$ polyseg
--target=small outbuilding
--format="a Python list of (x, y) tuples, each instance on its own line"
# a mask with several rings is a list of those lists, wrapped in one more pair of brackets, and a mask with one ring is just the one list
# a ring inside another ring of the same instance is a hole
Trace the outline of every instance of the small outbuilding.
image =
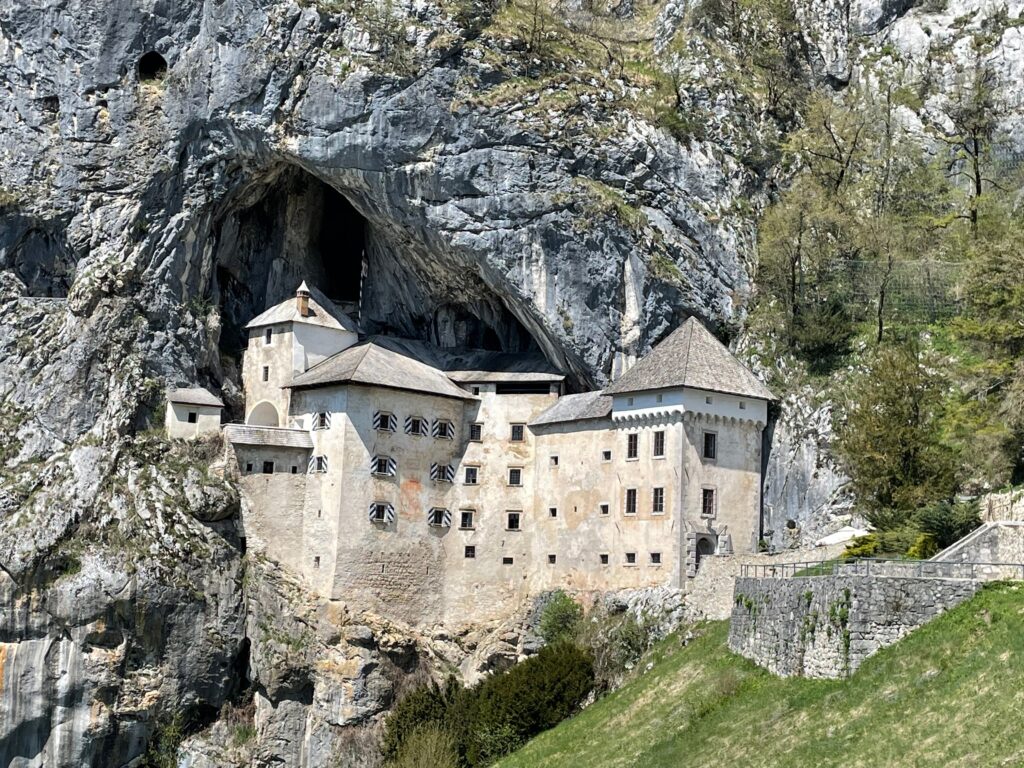
[(194, 439), (219, 433), (221, 426), (221, 416), (224, 406), (220, 399), (204, 388), (181, 388), (170, 390), (167, 395), (167, 407), (165, 417), (165, 427), (168, 437), (175, 438)]

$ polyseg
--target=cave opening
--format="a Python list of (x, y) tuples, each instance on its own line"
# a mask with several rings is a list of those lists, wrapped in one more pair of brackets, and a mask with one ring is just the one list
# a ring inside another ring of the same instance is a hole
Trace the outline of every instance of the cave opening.
[(140, 57), (137, 66), (139, 79), (142, 81), (153, 81), (163, 79), (167, 72), (168, 66), (166, 60), (161, 54), (156, 51), (148, 51)]

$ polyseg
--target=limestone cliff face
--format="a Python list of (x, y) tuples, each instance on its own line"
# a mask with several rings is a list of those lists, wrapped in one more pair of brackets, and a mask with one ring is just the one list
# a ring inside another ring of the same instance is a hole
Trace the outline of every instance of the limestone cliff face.
[[(542, 38), (523, 42), (530, 25), (502, 4), (402, 2), (380, 6), (339, 0), (148, 0), (0, 2), (0, 602), (0, 763), (21, 766), (135, 765), (156, 732), (200, 729), (246, 689), (253, 698), (255, 738), (231, 758), (240, 764), (320, 766), (347, 753), (339, 729), (368, 722), (386, 707), (415, 661), (389, 630), (302, 606), (303, 599), (245, 559), (234, 524), (235, 490), (208, 468), (213, 457), (142, 435), (168, 384), (218, 387), (237, 410), (237, 359), (244, 320), (309, 278), (358, 303), (364, 326), (440, 342), (542, 350), (580, 385), (600, 384), (686, 314), (737, 327), (752, 286), (752, 218), (774, 169), (750, 169), (742, 159), (758, 141), (760, 126), (744, 105), (702, 86), (720, 74), (699, 49), (671, 64), (684, 75), (680, 106), (700, 105), (703, 139), (680, 140), (656, 125), (641, 80), (625, 76), (621, 51), (594, 65), (559, 40), (541, 86), (535, 86)], [(836, 86), (855, 79), (862, 34), (884, 35), (914, 60), (925, 60), (929, 34), (947, 41), (963, 28), (952, 23), (979, 3), (955, 2), (931, 15), (904, 2), (801, 3), (811, 76)], [(797, 425), (775, 431), (787, 441), (769, 471), (802, 491), (778, 493), (778, 520), (798, 513), (780, 507), (831, 494), (810, 471), (809, 452), (823, 440)], [(424, 639), (445, 662), (486, 668), (529, 647), (528, 632), (496, 627), (494, 636)], [(691, 2), (615, 3), (607, 15), (631, 24), (637, 40), (663, 43), (685, 25)], [(999, 49), (1007, 78), (1024, 65), (1014, 27)], [(224, 765), (199, 740), (188, 758), (195, 765)], [(291, 628), (278, 637), (260, 617), (284, 614)], [(590, 12), (570, 4), (555, 13), (585, 24)]]

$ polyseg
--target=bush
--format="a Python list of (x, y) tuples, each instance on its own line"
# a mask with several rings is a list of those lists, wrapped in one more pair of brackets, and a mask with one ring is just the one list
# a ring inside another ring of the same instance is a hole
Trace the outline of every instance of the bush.
[(540, 636), (549, 644), (564, 640), (570, 639), (575, 633), (582, 617), (582, 608), (562, 590), (556, 590), (550, 597), (541, 614), (539, 625)]
[(595, 685), (600, 692), (613, 688), (623, 675), (637, 661), (647, 648), (649, 635), (630, 613), (622, 613), (594, 618), (586, 623), (580, 633), (580, 642), (591, 651), (594, 659)]
[(907, 553), (908, 557), (923, 560), (928, 559), (936, 554), (940, 550), (933, 535), (925, 533), (919, 535), (914, 544), (908, 549)]
[(425, 726), (444, 726), (448, 710), (461, 692), (461, 687), (455, 678), (450, 678), (443, 689), (432, 682), (412, 690), (399, 701), (386, 720), (381, 750), (386, 759), (394, 760), (400, 756), (405, 742)]
[(981, 525), (977, 502), (956, 502), (943, 501), (921, 509), (915, 515), (914, 523), (923, 533), (931, 536), (938, 550), (947, 548)]
[(397, 757), (391, 764), (394, 768), (458, 768), (459, 760), (456, 739), (448, 729), (434, 725), (421, 725), (412, 731), (403, 742)]

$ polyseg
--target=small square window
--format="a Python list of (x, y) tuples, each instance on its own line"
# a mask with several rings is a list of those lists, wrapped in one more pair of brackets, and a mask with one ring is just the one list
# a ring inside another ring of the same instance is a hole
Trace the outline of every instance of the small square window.
[(626, 402), (627, 406), (633, 406), (635, 401), (633, 396), (627, 397)]
[(716, 515), (716, 494), (714, 489), (702, 488), (702, 501), (701, 516), (704, 518), (714, 518)]
[(553, 518), (557, 518), (558, 515), (558, 511), (556, 507), (549, 507), (549, 517)]
[(262, 366), (262, 381), (267, 382), (269, 381), (269, 366)]
[(406, 428), (406, 432), (409, 434), (422, 436), (428, 434), (428, 425), (425, 419), (418, 417), (411, 417), (407, 419)]
[(663, 401), (663, 394), (659, 392), (656, 396), (656, 402), (658, 403), (662, 403)]
[(638, 456), (638, 441), (639, 435), (636, 433), (631, 433), (627, 435), (627, 459), (636, 459)]
[(660, 430), (653, 433), (653, 445), (652, 452), (654, 457), (665, 457), (665, 432)]
[(626, 489), (625, 498), (625, 508), (624, 513), (627, 515), (635, 515), (637, 511), (637, 489), (633, 488)]
[(610, 511), (610, 505), (607, 503), (601, 503), (599, 509), (600, 507), (600, 515), (609, 515)]
[(739, 409), (741, 410), (745, 410), (746, 408), (746, 403), (743, 401), (739, 401)]
[(372, 509), (371, 521), (375, 523), (387, 523), (388, 511), (389, 504), (385, 502), (375, 502)]
[(713, 460), (717, 458), (717, 434), (713, 432), (703, 432), (703, 458)]
[(601, 565), (609, 565), (609, 555), (604, 553), (599, 555)]
[(550, 466), (555, 467), (559, 465), (559, 455), (550, 455), (549, 460)]
[(472, 393), (475, 397), (480, 395), (480, 387), (478, 386), (473, 386), (472, 389)]
[(384, 412), (376, 412), (374, 416), (374, 427), (377, 431), (384, 432), (394, 432), (395, 430), (396, 419), (394, 415), (388, 412)]
[(320, 567), (320, 557), (316, 555), (313, 559), (313, 566), (315, 569)]
[(297, 474), (298, 472), (298, 466), (294, 465), (292, 465), (290, 469), (291, 474)]
[(470, 442), (482, 442), (482, 423), (473, 423), (469, 425), (469, 438)]
[(602, 462), (610, 462), (612, 459), (612, 450), (602, 450)]
[(517, 487), (522, 485), (522, 468), (509, 468), (508, 473), (508, 486), (517, 486)]
[(706, 404), (709, 405), (713, 404), (713, 397), (709, 396), (706, 396), (705, 401)]
[(662, 561), (661, 560), (661, 552), (650, 552), (650, 563), (653, 565), (660, 565)]
[(479, 467), (475, 466), (466, 466), (464, 473), (464, 485), (477, 485), (478, 481)]
[(246, 473), (252, 473), (254, 467), (253, 463), (249, 462), (247, 463), (246, 464)]
[(520, 512), (507, 512), (507, 530), (514, 531), (520, 530), (521, 514)]
[(467, 559), (474, 559), (476, 554), (475, 550), (475, 546), (471, 545), (466, 545), (464, 548), (464, 557)]
[(198, 413), (193, 411), (189, 411), (187, 415), (187, 423), (196, 424), (198, 420)]
[(625, 563), (628, 565), (636, 565), (636, 552), (626, 552), (625, 555)]
[(262, 467), (262, 472), (265, 474), (272, 474), (274, 471), (274, 461), (264, 461)]
[(556, 564), (556, 555), (554, 554), (548, 554), (548, 564), (552, 565)]
[(319, 412), (314, 415), (314, 419), (313, 430), (322, 430), (330, 428), (330, 415), (326, 412)]
[(433, 436), (436, 438), (449, 440), (454, 439), (455, 432), (453, 423), (447, 420), (439, 419), (435, 419), (433, 427)]
[(513, 565), (514, 561), (512, 557), (503, 557), (502, 560), (502, 564), (505, 565)]
[(428, 514), (428, 525), (435, 527), (450, 527), (450, 515), (447, 509), (439, 508), (432, 508)]
[(272, 328), (266, 328), (264, 335), (264, 344), (269, 346), (272, 342), (273, 338), (273, 332)]
[(467, 530), (474, 528), (474, 510), (463, 510), (460, 514), (460, 529)]
[(525, 442), (525, 424), (511, 424), (511, 434), (510, 438), (511, 442)]

